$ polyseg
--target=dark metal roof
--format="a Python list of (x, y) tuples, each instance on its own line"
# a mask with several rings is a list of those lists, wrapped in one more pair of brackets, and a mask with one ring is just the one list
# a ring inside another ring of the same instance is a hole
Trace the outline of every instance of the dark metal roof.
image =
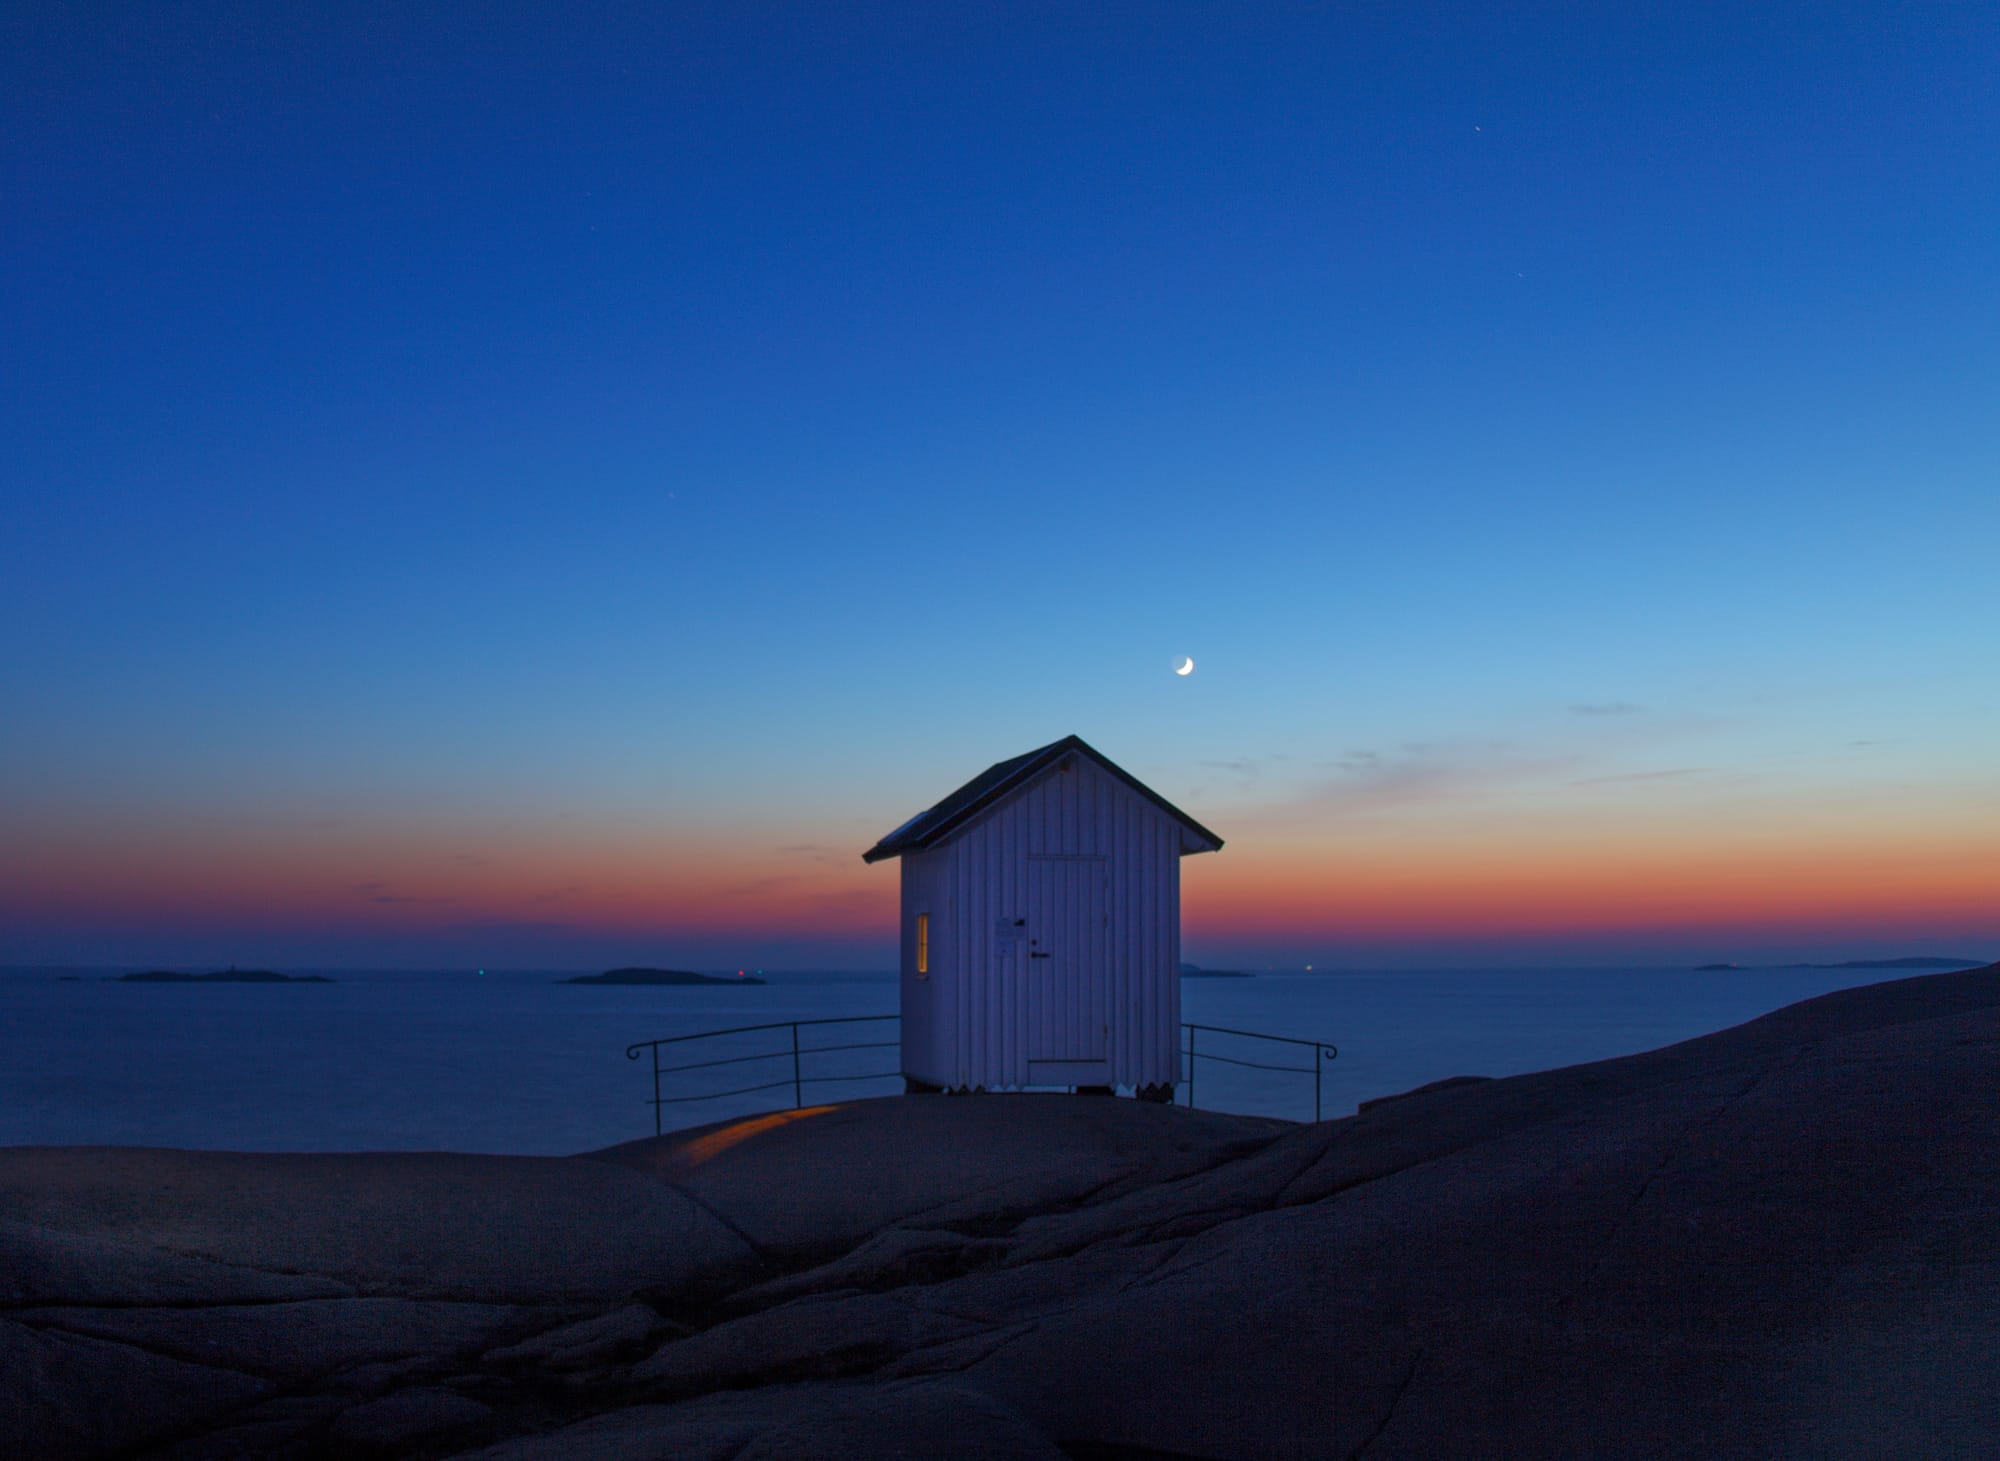
[(1185, 850), (1210, 852), (1223, 846), (1222, 840), (1073, 734), (1051, 744), (995, 764), (933, 806), (899, 826), (863, 855), (868, 863), (934, 847), (958, 831), (979, 815), (1017, 792), (1072, 753), (1086, 756), (1179, 822), (1195, 839), (1208, 845)]

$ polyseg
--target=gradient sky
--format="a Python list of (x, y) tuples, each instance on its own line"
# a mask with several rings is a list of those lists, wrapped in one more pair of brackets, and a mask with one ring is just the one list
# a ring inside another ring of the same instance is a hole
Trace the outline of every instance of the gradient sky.
[(1521, 964), (2000, 952), (2000, 86), (2000, 11), (1992, 7), (1345, 5), (950, 5), (13, 7), (0, 33), (0, 963), (889, 967), (897, 871), (859, 861), (875, 838), (991, 762), (1075, 731), (1228, 839), (1184, 866), (1186, 954), (1210, 964)]

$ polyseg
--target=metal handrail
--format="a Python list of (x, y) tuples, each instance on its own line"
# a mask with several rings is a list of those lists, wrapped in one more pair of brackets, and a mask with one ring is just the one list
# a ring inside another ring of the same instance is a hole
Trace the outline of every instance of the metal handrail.
[(802, 1020), (776, 1022), (706, 1031), (630, 1044), (626, 1050), (627, 1059), (636, 1059), (638, 1050), (648, 1047), (774, 1029), (901, 1019), (900, 1013), (849, 1017), (826, 1017)]
[[(663, 1106), (793, 1087), (795, 1107), (803, 1107), (803, 1085), (810, 1083), (892, 1078), (901, 1072), (895, 1070), (854, 1074), (805, 1075), (804, 1057), (843, 1051), (897, 1047), (900, 1041), (856, 1042), (827, 1045), (801, 1044), (800, 1028), (899, 1020), (901, 1015), (889, 1014), (776, 1022), (700, 1032), (633, 1043), (625, 1048), (628, 1060), (639, 1060), (642, 1051), (651, 1051), (653, 1094), (649, 1104), (654, 1108), (656, 1136), (663, 1133)], [(789, 1058), (793, 1067), (789, 1078), (747, 1087), (677, 1096), (662, 1095), (662, 1078), (682, 1073), (765, 1060), (781, 1060)], [(661, 1048), (687, 1042), (789, 1029), (790, 1042), (779, 1049), (738, 1056), (668, 1065), (661, 1065)]]
[[(663, 1107), (793, 1087), (795, 1107), (803, 1107), (803, 1085), (894, 1078), (899, 1070), (836, 1074), (806, 1075), (804, 1063), (807, 1056), (862, 1050), (897, 1048), (899, 1040), (815, 1045), (801, 1043), (800, 1030), (805, 1028), (901, 1020), (899, 1013), (775, 1022), (715, 1030), (632, 1043), (626, 1047), (626, 1058), (637, 1061), (643, 1052), (651, 1051), (653, 1094), (648, 1104), (654, 1108), (656, 1136), (663, 1133)], [(1187, 1106), (1194, 1109), (1196, 1060), (1268, 1071), (1310, 1074), (1314, 1080), (1314, 1121), (1322, 1120), (1323, 1064), (1338, 1057), (1338, 1048), (1327, 1042), (1185, 1022), (1186, 1042), (1179, 1050), (1185, 1061)], [(671, 1096), (662, 1093), (662, 1078), (694, 1071), (790, 1058), (790, 1076), (746, 1087)], [(661, 1048), (690, 1042), (788, 1029), (791, 1038), (776, 1049), (735, 1056), (662, 1065)], [(1307, 1048), (1317, 1052), (1310, 1064), (1298, 1066), (1250, 1060), (1197, 1049), (1196, 1032)]]
[(1281, 1072), (1310, 1073), (1313, 1067), (1299, 1067), (1244, 1060), (1218, 1055), (1211, 1052), (1201, 1052), (1201, 1059), (1242, 1067)]
[[(720, 1099), (724, 1097), (777, 1089), (793, 1083), (788, 1077), (774, 1082), (723, 1091), (703, 1092), (690, 1095), (670, 1097), (657, 1097), (650, 1103), (655, 1105), (676, 1104), (694, 1101)], [(659, 1123), (656, 1110), (656, 1135), (660, 1134)]]
[[(1314, 1123), (1322, 1120), (1323, 1062), (1338, 1058), (1338, 1047), (1328, 1042), (1270, 1035), (1262, 1033), (1183, 1022), (1188, 1039), (1181, 1052), (1186, 1058), (1187, 1105), (1192, 1110), (1195, 1104), (1195, 1063), (1197, 1058), (1228, 1064), (1266, 1070), (1311, 1074), (1314, 1081)], [(1196, 1032), (1205, 1030), (1213, 1034), (1312, 1048), (1318, 1056), (1309, 1066), (1274, 1065), (1203, 1052), (1197, 1055)]]

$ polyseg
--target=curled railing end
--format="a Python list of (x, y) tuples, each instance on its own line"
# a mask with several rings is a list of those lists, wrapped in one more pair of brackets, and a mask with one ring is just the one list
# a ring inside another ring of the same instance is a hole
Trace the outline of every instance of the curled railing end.
[(1321, 1058), (1325, 1060), (1332, 1060), (1337, 1058), (1339, 1053), (1337, 1046), (1327, 1045), (1321, 1045), (1320, 1050)]
[(625, 1053), (628, 1060), (637, 1060), (642, 1050), (649, 1048), (649, 1042), (640, 1042), (628, 1046)]

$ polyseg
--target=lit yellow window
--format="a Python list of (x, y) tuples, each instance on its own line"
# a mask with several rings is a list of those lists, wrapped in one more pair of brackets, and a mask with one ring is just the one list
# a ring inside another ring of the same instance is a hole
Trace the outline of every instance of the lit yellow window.
[(928, 972), (928, 913), (919, 913), (916, 917), (916, 937), (915, 968), (917, 974), (925, 976)]

